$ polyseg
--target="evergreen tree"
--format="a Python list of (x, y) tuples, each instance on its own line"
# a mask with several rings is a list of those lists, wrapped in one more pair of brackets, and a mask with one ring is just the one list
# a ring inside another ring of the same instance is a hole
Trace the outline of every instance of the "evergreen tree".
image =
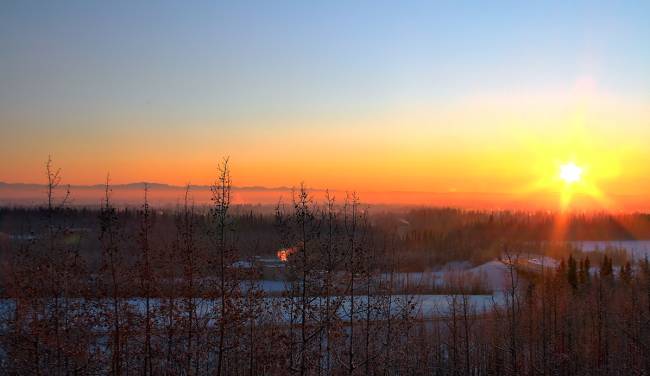
[(560, 262), (556, 271), (556, 275), (558, 278), (561, 277), (563, 278), (565, 276), (566, 272), (566, 264), (564, 259), (563, 258)]
[(575, 289), (577, 288), (577, 282), (578, 284), (577, 275), (577, 267), (575, 259), (570, 254), (568, 261), (567, 278), (570, 285)]
[(632, 274), (632, 269), (631, 265), (629, 261), (627, 261), (624, 266), (621, 267), (620, 276), (621, 279), (624, 283), (629, 284), (631, 280)]
[(641, 263), (641, 270), (645, 276), (650, 276), (650, 262), (648, 259), (647, 255), (646, 255)]
[(585, 256), (584, 263), (584, 283), (587, 284), (590, 282), (590, 261), (588, 256)]
[(605, 255), (603, 258), (603, 263), (602, 261), (600, 273), (602, 277), (610, 277), (613, 273), (612, 262), (610, 258), (609, 258)]

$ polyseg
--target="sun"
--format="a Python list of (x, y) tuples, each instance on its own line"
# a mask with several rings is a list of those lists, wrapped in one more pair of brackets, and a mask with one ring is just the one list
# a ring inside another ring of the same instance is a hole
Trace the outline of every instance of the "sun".
[(568, 184), (572, 184), (580, 181), (582, 176), (583, 169), (572, 162), (570, 162), (560, 166), (560, 171), (559, 176), (564, 182)]

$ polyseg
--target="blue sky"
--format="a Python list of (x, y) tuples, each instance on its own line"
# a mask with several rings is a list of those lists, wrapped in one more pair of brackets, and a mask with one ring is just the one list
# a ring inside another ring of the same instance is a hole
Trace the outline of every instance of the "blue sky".
[(496, 2), (489, 6), (484, 2), (271, 2), (73, 2), (4, 1), (0, 7), (0, 45), (3, 112), (26, 111), (68, 117), (81, 112), (148, 111), (174, 116), (229, 115), (274, 112), (351, 111), (405, 101), (433, 101), (476, 92), (522, 86), (533, 87), (571, 80), (584, 73), (599, 76), (599, 83), (615, 91), (644, 93), (650, 85), (650, 49), (646, 48), (650, 35), (650, 3), (577, 2)]

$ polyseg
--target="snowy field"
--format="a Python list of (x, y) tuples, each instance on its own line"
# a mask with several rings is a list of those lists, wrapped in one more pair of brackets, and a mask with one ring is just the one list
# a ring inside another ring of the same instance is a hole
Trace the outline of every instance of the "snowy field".
[[(369, 300), (372, 306), (385, 308), (379, 311), (371, 310), (375, 312), (387, 312), (388, 306), (392, 315), (406, 315), (423, 319), (432, 319), (447, 316), (455, 303), (458, 310), (463, 300), (462, 295), (393, 295), (391, 296), (373, 296), (369, 299), (365, 296), (357, 296), (354, 300), (354, 317), (358, 320), (364, 320)], [(496, 293), (492, 295), (466, 295), (467, 303), (470, 310), (476, 313), (481, 313), (489, 311), (496, 305), (502, 305), (505, 300), (503, 293)], [(291, 299), (280, 297), (269, 297), (262, 300), (267, 308), (267, 312), (277, 319), (281, 318), (284, 322), (289, 322), (292, 303)], [(347, 297), (330, 297), (330, 303), (338, 307), (337, 314), (344, 321), (350, 320), (352, 310), (351, 298)], [(217, 309), (219, 300), (195, 299), (195, 313), (197, 318), (205, 318)], [(133, 312), (145, 313), (145, 299), (139, 298), (130, 298), (120, 302), (123, 308), (127, 306)], [(1, 299), (0, 304), (0, 318), (4, 320), (12, 315), (15, 305), (11, 299)], [(309, 306), (315, 311), (327, 301), (324, 297), (309, 297)], [(150, 299), (150, 309), (156, 311), (164, 308), (166, 302), (160, 299)], [(110, 306), (110, 302), (106, 300), (98, 302), (86, 302), (94, 310), (99, 310), (99, 306), (104, 305)], [(67, 302), (71, 307), (84, 304), (81, 300), (74, 299)], [(293, 298), (293, 304), (296, 308), (302, 301), (298, 298)], [(375, 319), (381, 319), (386, 314), (373, 313)], [(178, 299), (176, 304), (182, 305), (184, 300)]]
[(574, 245), (581, 248), (584, 252), (603, 251), (609, 247), (621, 248), (626, 250), (633, 259), (640, 260), (647, 256), (650, 258), (650, 240), (623, 240), (621, 241), (578, 241), (570, 242)]

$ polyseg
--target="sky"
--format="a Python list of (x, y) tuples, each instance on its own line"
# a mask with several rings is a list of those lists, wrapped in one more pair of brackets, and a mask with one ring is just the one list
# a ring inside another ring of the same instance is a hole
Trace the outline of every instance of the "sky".
[(43, 165), (49, 153), (63, 171), (64, 181), (74, 184), (100, 184), (109, 171), (114, 182), (153, 181), (174, 184), (208, 184), (214, 179), (220, 158), (230, 156), (235, 185), (290, 186), (305, 182), (308, 186), (341, 190), (500, 193), (521, 195), (568, 190), (556, 176), (562, 164), (573, 162), (584, 170), (582, 185), (570, 189), (602, 198), (631, 195), (650, 200), (650, 35), (650, 2), (520, 1), (425, 1), (421, 2), (187, 1), (5, 1), (0, 2), (0, 161), (0, 182), (43, 182)]

